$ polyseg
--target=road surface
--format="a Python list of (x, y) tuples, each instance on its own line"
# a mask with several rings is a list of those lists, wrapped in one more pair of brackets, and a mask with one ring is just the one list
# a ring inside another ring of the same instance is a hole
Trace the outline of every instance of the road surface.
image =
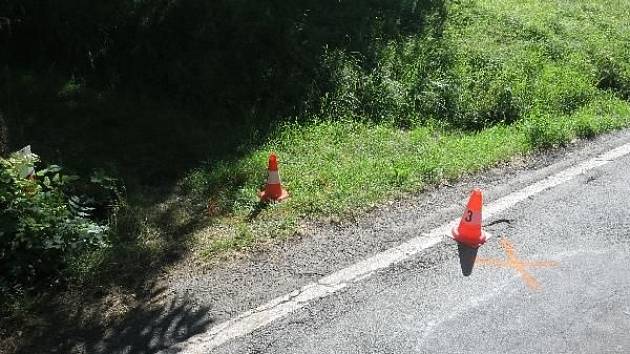
[[(517, 194), (533, 184), (557, 176), (581, 163), (594, 163), (546, 188), (494, 212), (484, 228), (494, 236), (477, 251), (460, 246), (444, 237), (411, 254), (352, 280), (323, 294), (303, 298), (298, 305), (285, 311), (277, 307), (266, 307), (262, 323), (252, 323), (252, 315), (239, 319), (237, 314), (230, 319), (241, 331), (216, 345), (210, 344), (217, 335), (208, 335), (223, 322), (164, 351), (169, 352), (256, 353), (500, 353), (508, 352), (589, 353), (597, 352), (630, 353), (630, 186), (630, 156), (625, 152), (611, 157), (604, 153), (627, 143), (627, 136), (622, 135), (615, 146), (607, 146), (592, 154), (573, 156), (574, 161), (546, 172), (532, 171), (527, 173), (538, 176), (494, 195), (489, 202), (492, 208), (502, 196)], [(432, 228), (417, 224), (402, 224), (401, 231), (416, 225), (418, 235)], [(378, 260), (387, 249), (362, 258)], [(283, 301), (302, 296), (300, 292), (292, 292)], [(354, 262), (338, 269), (352, 269)], [(444, 231), (447, 223), (433, 228)], [(463, 210), (464, 200), (459, 203)]]

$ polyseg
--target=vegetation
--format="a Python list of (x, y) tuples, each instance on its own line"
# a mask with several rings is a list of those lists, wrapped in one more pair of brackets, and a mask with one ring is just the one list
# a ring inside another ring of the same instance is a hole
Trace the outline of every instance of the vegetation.
[(51, 166), (39, 171), (27, 178), (25, 171), (33, 171), (38, 156), (31, 154), (24, 154), (0, 159), (0, 221), (2, 225), (0, 232), (0, 265), (3, 271), (0, 277), (0, 296), (14, 296), (47, 282), (58, 282), (63, 278), (62, 273), (72, 257), (88, 250), (106, 246), (105, 236), (107, 228), (89, 219), (91, 213), (95, 208), (88, 206), (94, 203), (94, 199), (88, 200), (84, 194), (77, 194), (77, 176), (63, 174), (59, 166)]
[[(122, 203), (122, 185), (103, 177), (107, 197), (124, 205), (109, 224), (108, 247), (89, 247), (62, 261), (65, 277), (79, 284), (134, 288), (189, 250), (203, 262), (226, 252), (245, 249), (299, 232), (299, 224), (305, 219), (337, 219), (369, 209), (377, 203), (421, 190), (424, 186), (456, 178), (537, 149), (550, 148), (626, 126), (630, 123), (630, 3), (621, 0), (529, 1), (504, 0), (294, 1), (111, 0), (88, 3), (81, 1), (0, 1), (0, 39), (8, 50), (0, 51), (0, 147), (9, 152), (30, 143), (45, 161), (63, 163), (65, 169), (85, 175), (99, 167), (125, 181), (129, 199)], [(256, 192), (264, 181), (267, 155), (273, 150), (280, 156), (281, 177), (292, 197), (284, 204), (259, 205)], [(68, 217), (69, 194), (62, 186), (54, 204)], [(11, 180), (12, 191), (24, 191), (24, 185), (44, 183)], [(105, 214), (80, 221), (95, 226), (108, 220)], [(73, 233), (68, 242), (74, 243), (85, 234)], [(22, 193), (24, 203), (38, 203)], [(49, 227), (45, 235), (57, 235)]]
[[(340, 51), (324, 57), (325, 65), (329, 65), (334, 89), (323, 94), (318, 110), (310, 114), (308, 125), (298, 118), (296, 122), (281, 124), (263, 145), (252, 146), (237, 161), (211, 162), (188, 175), (183, 184), (191, 195), (202, 197), (199, 203), (208, 200), (221, 225), (232, 225), (228, 232), (224, 227), (202, 233), (197, 245), (205, 255), (229, 249), (247, 248), (261, 240), (291, 234), (301, 218), (316, 216), (333, 217), (366, 209), (381, 200), (421, 189), (424, 185), (452, 179), (532, 150), (563, 145), (577, 138), (588, 137), (628, 125), (628, 82), (630, 45), (627, 40), (630, 29), (622, 14), (630, 12), (630, 6), (619, 1), (525, 2), (488, 1), (452, 2), (445, 4), (448, 15), (439, 32), (389, 40), (375, 52), (374, 66), (365, 66), (366, 60)], [(254, 196), (264, 178), (265, 158), (270, 151), (276, 151), (281, 158), (283, 180), (293, 195), (290, 201), (259, 213)], [(258, 215), (254, 223), (247, 215)]]

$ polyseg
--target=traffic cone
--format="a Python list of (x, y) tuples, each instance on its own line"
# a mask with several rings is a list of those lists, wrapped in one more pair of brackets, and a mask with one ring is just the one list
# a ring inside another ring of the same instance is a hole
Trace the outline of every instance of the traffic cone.
[(472, 192), (466, 208), (460, 222), (458, 227), (452, 229), (452, 234), (454, 239), (460, 243), (473, 248), (477, 248), (483, 244), (484, 244), (487, 238), (487, 233), (483, 231), (481, 226), (482, 216), (482, 191), (476, 187)]
[(269, 157), (268, 168), (268, 177), (264, 191), (260, 192), (259, 195), (262, 202), (277, 201), (281, 201), (285, 200), (289, 196), (288, 192), (284, 189), (282, 187), (278, 170), (278, 164), (276, 155), (272, 153)]

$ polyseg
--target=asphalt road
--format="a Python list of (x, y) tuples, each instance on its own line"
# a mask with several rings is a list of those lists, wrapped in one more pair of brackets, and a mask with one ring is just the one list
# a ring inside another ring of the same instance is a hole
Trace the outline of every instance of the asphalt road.
[[(462, 178), (457, 183), (445, 184), (375, 206), (373, 210), (348, 219), (304, 223), (295, 237), (201, 267), (186, 258), (148, 285), (138, 307), (129, 312), (125, 319), (107, 328), (85, 328), (79, 319), (69, 329), (60, 324), (58, 333), (43, 335), (41, 342), (25, 348), (22, 353), (130, 354), (141, 353), (470, 353), (537, 352), (630, 353), (630, 210), (630, 130), (624, 130), (548, 152), (516, 158), (508, 163)], [(470, 190), (476, 186), (484, 191), (486, 230), (495, 235), (476, 252), (461, 248), (446, 237), (448, 223), (461, 216)], [(531, 188), (550, 180), (555, 182), (544, 188)], [(622, 148), (626, 152), (610, 157), (609, 152)], [(594, 160), (588, 169), (577, 168)], [(570, 178), (556, 178), (571, 171)]]
[(558, 186), (544, 191), (495, 216), (486, 230), (496, 235), (477, 251), (459, 247), (453, 242), (440, 243), (407, 260), (321, 299), (314, 301), (282, 318), (247, 335), (231, 340), (213, 351), (219, 353), (501, 353), (509, 352), (539, 353), (630, 353), (630, 193), (630, 156), (627, 155)]

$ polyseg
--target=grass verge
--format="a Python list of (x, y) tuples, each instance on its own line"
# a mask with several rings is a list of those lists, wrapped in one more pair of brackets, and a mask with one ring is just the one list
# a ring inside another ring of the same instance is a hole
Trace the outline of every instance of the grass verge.
[[(417, 191), (428, 185), (456, 179), (533, 150), (563, 145), (577, 138), (585, 138), (630, 125), (630, 104), (613, 96), (606, 96), (595, 100), (570, 114), (562, 116), (532, 114), (522, 121), (509, 125), (499, 125), (474, 133), (448, 130), (435, 126), (425, 126), (404, 130), (388, 124), (361, 123), (354, 121), (332, 122), (315, 122), (306, 126), (288, 125), (279, 130), (277, 137), (245, 157), (232, 163), (199, 168), (188, 176), (183, 185), (189, 193), (201, 193), (198, 202), (208, 201), (212, 225), (197, 234), (195, 246), (200, 255), (210, 256), (227, 251), (243, 250), (262, 242), (290, 236), (298, 229), (300, 220), (311, 218), (336, 218), (363, 211), (388, 198), (395, 198), (407, 192)], [(282, 182), (292, 195), (288, 201), (263, 208), (257, 203), (256, 194), (265, 178), (266, 159), (271, 150), (280, 156)], [(229, 185), (218, 186), (213, 181), (228, 181)], [(236, 191), (228, 196), (221, 192), (227, 190)]]
[[(628, 125), (630, 112), (627, 100), (630, 96), (630, 27), (626, 21), (630, 5), (620, 0), (574, 1), (517, 1), (478, 0), (467, 2), (453, 1), (448, 3), (448, 15), (443, 29), (437, 37), (412, 37), (392, 42), (381, 48), (374, 66), (367, 67), (347, 53), (333, 53), (329, 58), (335, 89), (322, 98), (321, 111), (311, 113), (310, 123), (283, 124), (267, 143), (250, 147), (246, 155), (219, 163), (211, 163), (190, 173), (183, 182), (184, 191), (199, 198), (198, 203), (207, 203), (212, 225), (197, 234), (192, 246), (200, 254), (208, 257), (230, 250), (242, 250), (271, 239), (288, 237), (298, 230), (300, 220), (336, 218), (362, 211), (381, 201), (480, 170), (516, 155), (565, 144), (577, 138), (587, 138)], [(257, 204), (255, 195), (265, 177), (265, 161), (271, 150), (280, 155), (283, 181), (293, 196), (288, 202), (263, 209)]]

